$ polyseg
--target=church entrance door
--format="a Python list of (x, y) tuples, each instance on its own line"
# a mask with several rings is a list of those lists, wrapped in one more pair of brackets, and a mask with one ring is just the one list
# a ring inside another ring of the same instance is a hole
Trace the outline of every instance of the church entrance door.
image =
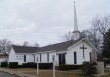
[(59, 65), (64, 64), (65, 64), (65, 54), (63, 53), (64, 54), (59, 54)]

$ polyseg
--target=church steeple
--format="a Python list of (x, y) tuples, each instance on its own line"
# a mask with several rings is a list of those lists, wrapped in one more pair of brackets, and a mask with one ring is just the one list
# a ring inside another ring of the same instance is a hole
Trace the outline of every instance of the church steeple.
[(76, 10), (75, 1), (74, 4), (74, 31), (78, 31), (78, 26), (77, 17)]
[(73, 35), (72, 39), (75, 40), (79, 39), (80, 37), (80, 33), (78, 29), (78, 25), (77, 18), (76, 10), (75, 1), (74, 4), (74, 28)]

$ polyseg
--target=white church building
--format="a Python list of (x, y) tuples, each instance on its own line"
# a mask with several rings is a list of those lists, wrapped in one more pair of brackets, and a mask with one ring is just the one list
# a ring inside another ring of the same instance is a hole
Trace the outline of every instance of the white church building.
[(75, 64), (79, 65), (83, 63), (84, 61), (88, 61), (88, 62), (92, 61), (96, 61), (97, 60), (97, 56), (96, 52), (97, 50), (95, 46), (86, 38), (81, 38), (80, 35), (80, 31), (78, 29), (77, 17), (76, 12), (75, 5), (74, 8), (74, 27), (73, 36), (72, 40), (68, 41), (55, 44), (42, 47), (34, 47), (22, 46), (12, 45), (12, 48), (9, 55), (9, 62), (18, 62), (20, 66), (22, 63), (33, 62), (37, 62), (37, 57), (40, 64), (41, 63), (52, 63), (53, 57), (53, 56), (55, 57), (56, 65), (57, 66), (61, 65), (62, 64), (68, 64), (72, 65)]

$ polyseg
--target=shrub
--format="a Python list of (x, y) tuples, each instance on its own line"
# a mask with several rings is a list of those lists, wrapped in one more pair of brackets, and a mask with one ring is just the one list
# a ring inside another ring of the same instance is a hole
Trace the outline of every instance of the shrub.
[(69, 70), (76, 70), (81, 68), (83, 66), (81, 65), (61, 65), (60, 64), (59, 69), (64, 71)]
[(37, 68), (37, 63), (36, 63), (31, 62), (27, 63), (27, 66), (30, 68)]
[(7, 67), (8, 66), (8, 62), (1, 62), (1, 67)]
[(27, 63), (23, 63), (22, 67), (27, 68), (37, 68), (37, 64), (33, 62), (29, 62)]
[[(42, 69), (51, 69), (53, 65), (53, 63), (39, 63), (39, 68)], [(22, 67), (25, 68), (37, 68), (37, 63), (29, 62), (27, 63), (23, 63)]]
[(39, 63), (39, 68), (42, 69), (51, 69), (53, 67), (53, 63)]
[(18, 65), (18, 68), (23, 68), (23, 65)]
[(96, 74), (97, 74), (97, 70), (95, 66), (96, 65), (98, 64), (95, 62), (92, 63), (88, 62), (84, 62), (81, 70), (83, 74), (87, 75)]
[(19, 67), (27, 68), (28, 68), (28, 67), (27, 63), (23, 63), (22, 66)]
[(9, 68), (18, 68), (18, 62), (9, 62)]

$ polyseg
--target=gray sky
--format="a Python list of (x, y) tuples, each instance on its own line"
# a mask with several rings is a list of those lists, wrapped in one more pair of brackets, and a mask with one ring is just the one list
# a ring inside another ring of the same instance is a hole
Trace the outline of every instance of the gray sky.
[[(73, 31), (74, 12), (73, 3), (74, 0), (0, 0), (0, 39), (2, 39), (6, 38), (16, 44), (20, 44), (24, 41), (28, 41), (31, 43), (38, 42), (40, 45), (41, 46), (54, 43), (61, 42), (64, 34), (70, 31)], [(102, 15), (109, 15), (110, 13), (110, 0), (76, 0), (77, 3), (76, 4), (77, 13), (79, 28), (80, 31), (90, 28), (90, 23), (91, 19), (97, 15), (97, 14)]]

